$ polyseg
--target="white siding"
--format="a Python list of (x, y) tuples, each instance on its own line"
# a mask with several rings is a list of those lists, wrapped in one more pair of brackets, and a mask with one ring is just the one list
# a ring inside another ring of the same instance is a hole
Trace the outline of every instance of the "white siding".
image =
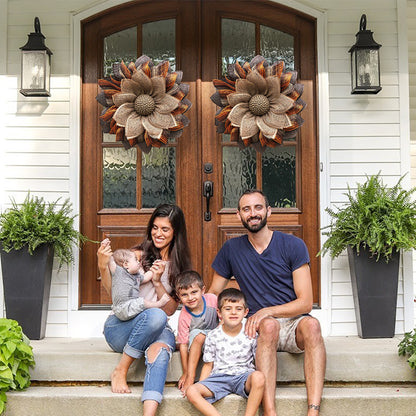
[[(357, 182), (365, 181), (365, 176), (380, 172), (387, 184), (394, 184), (404, 172), (401, 157), (401, 121), (399, 85), (398, 31), (396, 1), (375, 1), (325, 2), (328, 12), (329, 119), (329, 158), (330, 162), (329, 171), (330, 181), (329, 204), (339, 204), (346, 201), (347, 184), (354, 189)], [(359, 22), (362, 12), (367, 15), (367, 28), (374, 32), (374, 39), (383, 46), (380, 50), (382, 91), (376, 95), (365, 95), (359, 96), (350, 94), (350, 63), (348, 50), (355, 42), (355, 34), (359, 28)], [(331, 295), (331, 335), (353, 335), (357, 333), (348, 262), (345, 254), (332, 262)], [(396, 333), (403, 333), (404, 327), (403, 275), (401, 271), (398, 299)]]
[[(402, 63), (399, 51), (399, 28), (397, 2), (405, 5), (405, 0), (280, 0), (284, 4), (291, 6), (302, 5), (302, 10), (313, 8), (324, 13), (326, 20), (319, 48), (320, 68), (328, 68), (328, 85), (320, 85), (320, 89), (329, 91), (328, 102), (320, 102), (318, 107), (328, 109), (328, 122), (320, 139), (322, 161), (329, 164), (323, 166), (324, 184), (320, 191), (322, 208), (345, 201), (347, 184), (354, 188), (356, 183), (365, 180), (365, 175), (381, 172), (387, 183), (394, 183), (405, 171), (408, 165), (403, 161), (403, 154), (408, 152), (409, 143), (402, 131), (403, 104), (400, 85)], [(4, 121), (0, 136), (1, 173), (0, 180), (0, 199), (1, 209), (7, 208), (10, 195), (20, 201), (28, 190), (49, 200), (71, 196), (79, 181), (77, 167), (79, 161), (74, 161), (74, 137), (79, 139), (79, 126), (72, 123), (80, 117), (70, 113), (78, 104), (70, 99), (75, 96), (71, 88), (70, 76), (75, 63), (79, 61), (79, 47), (72, 50), (72, 43), (77, 34), (71, 30), (72, 15), (79, 9), (86, 10), (94, 5), (94, 12), (100, 11), (100, 5), (113, 6), (124, 1), (55, 0), (53, 4), (48, 0), (0, 0), (1, 23), (0, 32), (8, 41), (0, 43), (0, 85), (7, 86), (0, 112), (0, 120)], [(53, 51), (52, 62), (51, 98), (24, 98), (18, 91), (20, 64), (19, 47), (26, 43), (28, 33), (33, 32), (33, 18), (39, 16), (47, 46)], [(376, 95), (355, 96), (350, 94), (350, 65), (348, 49), (354, 44), (362, 12), (367, 14), (367, 28), (373, 31), (375, 40), (383, 45), (380, 51), (382, 91)], [(321, 279), (325, 284), (323, 291), (329, 293), (328, 299), (324, 299), (323, 310), (330, 315), (327, 335), (356, 335), (356, 327), (348, 265), (344, 255), (331, 263), (328, 269), (323, 268)], [(48, 319), (47, 336), (69, 336), (73, 326), (85, 324), (86, 312), (80, 312), (78, 317), (71, 317), (71, 306), (77, 305), (76, 292), (73, 287), (78, 274), (65, 269), (58, 272), (54, 270)], [(416, 185), (416, 1), (408, 0), (410, 90), (412, 180)], [(404, 314), (403, 276), (400, 278), (396, 332), (402, 334), (404, 327)], [(322, 214), (322, 226), (329, 219)], [(97, 312), (90, 312), (91, 316), (96, 320)]]
[[(70, 75), (72, 67), (71, 52), (71, 27), (72, 11), (85, 6), (88, 2), (81, 0), (56, 0), (52, 3), (48, 0), (40, 0), (35, 2), (28, 0), (8, 0), (7, 5), (7, 50), (1, 57), (6, 66), (7, 82), (6, 98), (7, 104), (3, 114), (4, 126), (1, 138), (2, 155), (2, 171), (0, 199), (2, 210), (8, 207), (10, 196), (21, 202), (29, 189), (33, 195), (43, 196), (47, 201), (53, 201), (60, 197), (69, 199), (71, 182), (76, 181), (80, 178), (70, 177), (70, 121)], [(19, 93), (20, 53), (19, 47), (27, 42), (27, 34), (34, 31), (34, 16), (39, 16), (42, 32), (46, 38), (46, 45), (53, 51), (51, 73), (51, 98), (26, 98)], [(53, 272), (46, 336), (68, 336), (69, 291), (68, 270), (65, 266), (58, 273), (56, 261)]]

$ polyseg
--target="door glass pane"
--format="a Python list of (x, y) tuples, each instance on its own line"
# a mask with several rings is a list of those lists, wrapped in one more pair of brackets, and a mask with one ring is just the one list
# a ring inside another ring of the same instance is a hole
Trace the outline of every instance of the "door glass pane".
[(237, 147), (233, 146), (223, 146), (223, 207), (232, 208), (236, 208), (239, 198), (244, 191), (248, 189), (256, 188), (256, 151), (252, 148), (248, 148), (241, 150)]
[(136, 61), (137, 57), (137, 27), (132, 27), (110, 35), (104, 38), (104, 76), (108, 76), (112, 74), (112, 67), (114, 63), (123, 61), (127, 63)]
[(222, 49), (222, 74), (226, 73), (228, 65), (235, 63), (238, 59), (239, 63), (250, 62), (255, 55), (255, 24), (238, 20), (226, 19), (222, 19), (221, 29)]
[(270, 63), (283, 60), (285, 64), (285, 68), (288, 70), (294, 70), (294, 38), (293, 36), (270, 27), (260, 25), (260, 43), (261, 55)]
[(175, 203), (176, 189), (176, 147), (165, 147), (163, 148), (153, 148), (148, 154), (142, 153), (142, 208), (152, 208), (161, 203)]
[(277, 146), (274, 148), (267, 148), (262, 155), (262, 191), (268, 196), (271, 207), (285, 208), (290, 207), (296, 207), (296, 150), (295, 146)]
[[(250, 188), (256, 188), (256, 183), (262, 182), (262, 189), (269, 198), (271, 206), (281, 208), (296, 207), (296, 137), (289, 140), (294, 146), (277, 146), (273, 148), (266, 148), (261, 158), (262, 162), (261, 166), (256, 166), (256, 158), (257, 152), (251, 148), (242, 150), (238, 147), (224, 146), (224, 144), (229, 143), (229, 135), (224, 134), (222, 138), (223, 148), (223, 207), (235, 207), (242, 192)], [(222, 72), (226, 72), (228, 65), (233, 63), (237, 60), (241, 63), (250, 61), (259, 52), (270, 64), (283, 59), (286, 70), (294, 70), (294, 36), (270, 27), (260, 25), (260, 37), (257, 41), (260, 46), (260, 51), (255, 51), (256, 37), (255, 27), (253, 23), (229, 19), (222, 19)]]
[(136, 208), (136, 173), (137, 151), (135, 148), (127, 150), (123, 148), (105, 148), (103, 151), (103, 208)]
[(175, 52), (175, 19), (167, 19), (143, 24), (142, 29), (142, 53), (150, 57), (155, 65), (165, 60), (168, 60), (172, 69), (175, 70), (176, 55)]

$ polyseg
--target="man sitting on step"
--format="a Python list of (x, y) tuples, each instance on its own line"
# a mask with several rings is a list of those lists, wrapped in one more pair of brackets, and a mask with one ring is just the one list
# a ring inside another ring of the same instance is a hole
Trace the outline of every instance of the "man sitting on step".
[(305, 352), (304, 367), (308, 404), (307, 416), (315, 416), (319, 414), (326, 364), (326, 353), (319, 322), (309, 314), (313, 305), (313, 298), (308, 251), (304, 242), (300, 239), (292, 235), (270, 230), (267, 225), (267, 219), (272, 213), (266, 197), (260, 190), (248, 190), (239, 199), (237, 215), (249, 234), (227, 240), (215, 258), (212, 266), (215, 272), (209, 291), (218, 295), (225, 287), (233, 275), (246, 297), (250, 313), (246, 326), (246, 334), (253, 338), (258, 334), (256, 361), (256, 368), (263, 372), (266, 378), (265, 390), (262, 402), (265, 416), (276, 416), (275, 395), (277, 372), (277, 358), (276, 351), (285, 351), (293, 353)]

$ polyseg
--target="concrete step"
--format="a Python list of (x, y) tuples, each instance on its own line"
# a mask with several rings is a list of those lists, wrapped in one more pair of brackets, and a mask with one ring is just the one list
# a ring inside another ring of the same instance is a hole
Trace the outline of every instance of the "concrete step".
[[(400, 338), (382, 339), (363, 339), (356, 337), (330, 337), (325, 340), (327, 351), (327, 361), (326, 382), (351, 382), (356, 383), (387, 382), (416, 382), (416, 371), (410, 369), (404, 357), (398, 357), (397, 348)], [(108, 382), (112, 370), (120, 360), (120, 354), (115, 353), (110, 349), (102, 338), (84, 339), (47, 338), (39, 341), (30, 341), (35, 353), (36, 366), (31, 373), (32, 380), (37, 381)], [(303, 382), (303, 355), (294, 355), (286, 353), (278, 353), (279, 364), (277, 382)], [(182, 374), (179, 353), (175, 352), (168, 371), (167, 382), (175, 383)], [(142, 382), (144, 377), (144, 371), (143, 358), (133, 365), (129, 374), (129, 381)]]
[[(36, 367), (31, 371), (32, 386), (23, 392), (7, 392), (8, 401), (4, 416), (91, 416), (138, 415), (142, 414), (141, 392), (144, 373), (143, 360), (137, 360), (128, 375), (133, 394), (113, 394), (109, 386), (110, 374), (120, 359), (120, 355), (111, 351), (102, 338), (84, 339), (47, 338), (39, 341), (30, 341), (35, 353)], [(416, 371), (410, 369), (404, 357), (398, 357), (397, 346), (401, 338), (364, 340), (357, 337), (330, 337), (325, 340), (328, 355), (325, 387), (320, 416), (412, 416), (416, 414)], [(306, 392), (303, 382), (303, 356), (278, 352), (279, 366), (276, 393), (278, 416), (297, 416), (306, 414)], [(200, 415), (181, 395), (175, 384), (181, 374), (179, 353), (175, 352), (169, 368), (163, 403), (158, 412), (158, 416)], [(230, 395), (215, 405), (222, 415), (231, 416), (243, 414), (247, 402), (237, 396)]]
[[(142, 388), (138, 386), (133, 386), (133, 393), (123, 395), (111, 393), (110, 386), (76, 386), (72, 387), (32, 387), (22, 392), (9, 392), (7, 405), (4, 416), (72, 416), (76, 415), (91, 416), (138, 415), (142, 414), (142, 404), (140, 400)], [(321, 409), (320, 416), (414, 416), (416, 407), (416, 388), (391, 385), (387, 387), (325, 387)], [(277, 414), (284, 416), (297, 416), (306, 414), (306, 393), (304, 387), (278, 386), (276, 390)], [(193, 416), (200, 415), (180, 393), (175, 387), (166, 387), (163, 401), (158, 412), (158, 416), (170, 416), (174, 415)], [(230, 395), (219, 402), (215, 405), (221, 414), (225, 416), (243, 415), (246, 401), (235, 395)]]

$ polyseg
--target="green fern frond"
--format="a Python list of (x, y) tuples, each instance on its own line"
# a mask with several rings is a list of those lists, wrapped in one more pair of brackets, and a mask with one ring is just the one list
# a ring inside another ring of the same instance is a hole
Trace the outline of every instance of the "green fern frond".
[(332, 258), (338, 257), (347, 246), (355, 247), (359, 253), (360, 247), (368, 247), (371, 252), (378, 260), (383, 256), (388, 262), (394, 252), (416, 248), (416, 202), (411, 200), (416, 188), (408, 190), (403, 189), (401, 183), (404, 177), (403, 175), (396, 184), (390, 188), (383, 184), (379, 174), (367, 176), (367, 180), (362, 184), (357, 184), (357, 188), (354, 192), (348, 185), (346, 196), (348, 203), (336, 209), (326, 208), (331, 220), (330, 224), (322, 229), (323, 235), (328, 236), (319, 254), (325, 255), (328, 251)]
[(29, 192), (23, 203), (19, 206), (13, 198), (12, 201), (12, 207), (4, 212), (0, 214), (0, 240), (4, 251), (8, 252), (13, 249), (18, 250), (26, 246), (31, 255), (40, 245), (47, 244), (53, 246), (55, 254), (59, 261), (59, 268), (63, 265), (72, 263), (74, 259), (73, 252), (73, 247), (79, 247), (89, 239), (74, 228), (74, 220), (77, 216), (72, 214), (72, 205), (68, 199), (59, 206), (60, 198), (53, 202), (46, 203), (43, 198), (31, 196)]

